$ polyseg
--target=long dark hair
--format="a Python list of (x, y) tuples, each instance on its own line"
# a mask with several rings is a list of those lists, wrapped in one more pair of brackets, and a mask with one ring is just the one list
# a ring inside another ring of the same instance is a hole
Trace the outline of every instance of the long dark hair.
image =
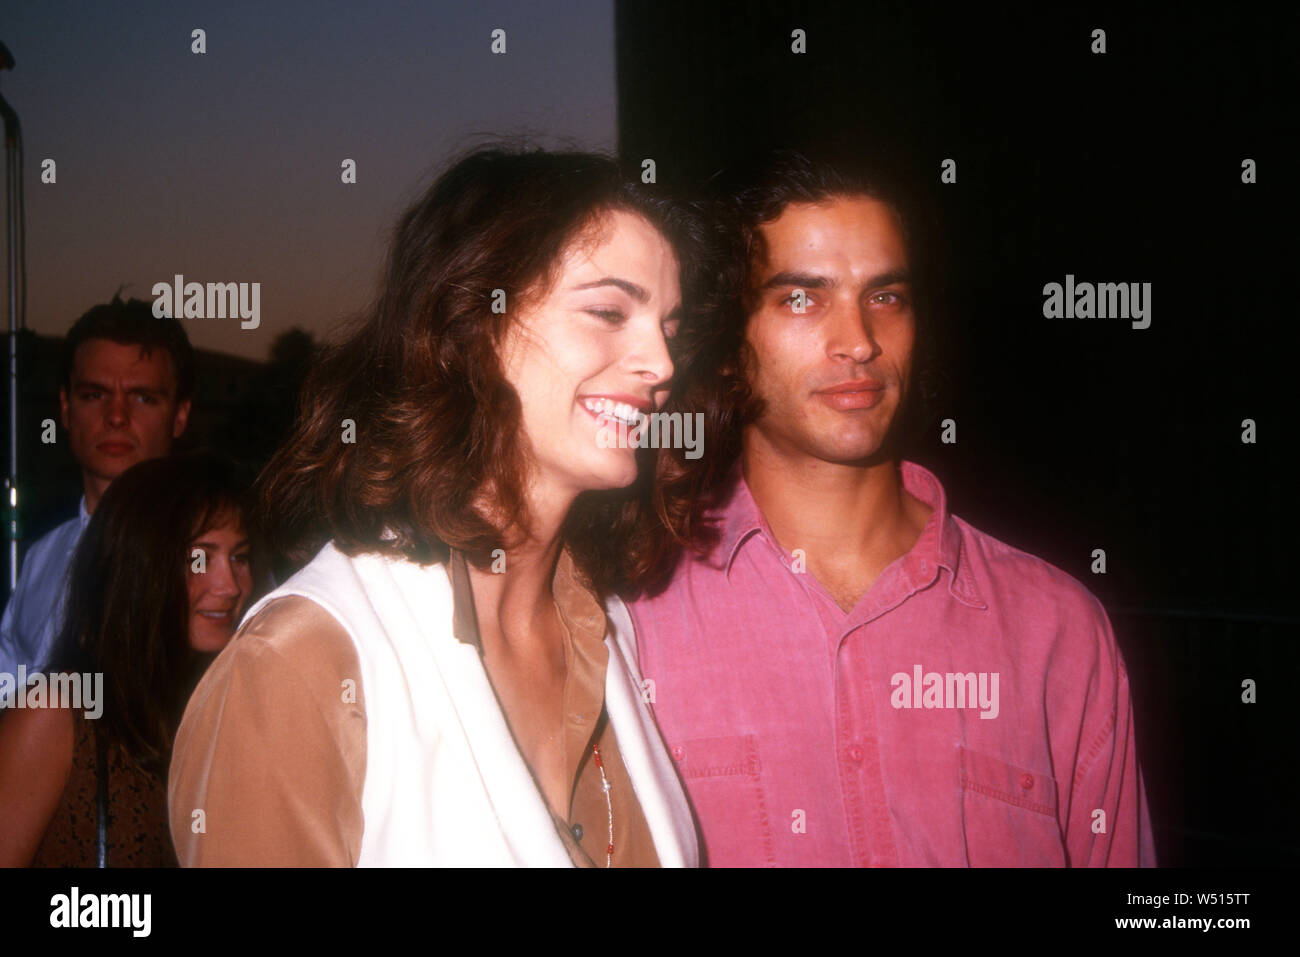
[[(458, 158), (402, 216), (396, 228), (378, 302), (321, 355), (302, 390), (297, 427), (259, 478), (260, 519), (276, 549), (302, 564), (329, 538), (347, 555), (370, 551), (426, 563), (445, 559), (453, 546), (481, 567), (496, 547), (510, 547), (506, 536), (529, 526), (524, 490), (526, 467), (519, 398), (502, 373), (497, 350), (521, 303), (552, 284), (564, 250), (611, 211), (628, 211), (645, 217), (673, 245), (682, 271), (683, 329), (691, 323), (690, 302), (703, 274), (701, 226), (687, 207), (624, 172), (613, 159), (586, 153), (491, 147)], [(634, 489), (583, 493), (571, 510), (562, 534), (579, 567), (601, 592), (637, 574), (656, 538), (670, 533), (652, 515), (648, 488), (656, 463), (650, 449), (640, 449), (641, 477)], [(474, 506), (481, 492), (489, 494), (496, 517), (485, 515)], [(507, 313), (493, 311), (494, 290), (506, 292)], [(350, 420), (353, 442), (344, 437)]]
[[(240, 481), (227, 461), (209, 453), (198, 452), (144, 461), (121, 473), (104, 492), (76, 549), (70, 569), (65, 618), (51, 671), (100, 672), (104, 675), (103, 711), (98, 728), (143, 768), (159, 773), (165, 768), (180, 715), (201, 669), (212, 658), (193, 651), (189, 643), (189, 602), (186, 572), (191, 541), (229, 515), (243, 519), (252, 543), (257, 541), (247, 523), (246, 483)], [(259, 562), (254, 559), (254, 582), (259, 578)]]
[[(767, 255), (761, 227), (779, 217), (792, 203), (819, 203), (833, 197), (866, 196), (887, 204), (898, 218), (909, 254), (917, 310), (916, 385), (906, 398), (891, 437), (912, 438), (936, 418), (942, 378), (936, 327), (940, 312), (933, 296), (934, 268), (929, 250), (934, 234), (929, 210), (910, 193), (901, 174), (886, 165), (866, 162), (842, 148), (827, 146), (802, 152), (783, 148), (761, 153), (718, 174), (710, 185), (706, 200), (711, 279), (696, 303), (696, 321), (680, 333), (678, 347), (686, 358), (677, 365), (673, 391), (663, 411), (702, 412), (712, 453), (690, 461), (680, 449), (660, 449), (654, 498), (665, 525), (683, 534), (679, 542), (697, 553), (707, 553), (717, 541), (718, 528), (708, 520), (741, 453), (743, 427), (762, 415), (762, 405), (749, 386), (749, 373), (755, 362), (745, 338), (748, 317), (755, 305), (754, 277)], [(659, 550), (645, 575), (645, 591), (657, 591), (666, 584), (683, 553), (679, 550)]]

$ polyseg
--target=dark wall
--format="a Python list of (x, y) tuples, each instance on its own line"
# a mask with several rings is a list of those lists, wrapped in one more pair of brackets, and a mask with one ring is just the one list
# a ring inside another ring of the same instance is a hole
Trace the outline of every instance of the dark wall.
[[(1296, 122), (1290, 28), (1259, 12), (1108, 13), (1098, 8), (1014, 12), (979, 4), (967, 12), (861, 3), (712, 5), (669, 1), (617, 3), (620, 148), (629, 159), (655, 158), (660, 183), (693, 186), (763, 147), (842, 143), (902, 172), (935, 226), (927, 248), (939, 257), (946, 386), (939, 414), (957, 423), (957, 444), (942, 444), (937, 427), (911, 453), (945, 482), (955, 512), (992, 535), (1041, 556), (1079, 578), (1106, 603), (1131, 672), (1140, 746), (1163, 864), (1300, 863), (1300, 839), (1290, 808), (1294, 720), (1287, 708), (1300, 631), (1283, 543), (1294, 538), (1292, 353), (1290, 201)], [(1152, 283), (1151, 327), (1140, 331), (1123, 319), (1047, 319), (1043, 313), (1043, 285), (1076, 281)], [(1244, 678), (1259, 682), (1259, 704), (1240, 703)], [(1093, 28), (1106, 30), (1107, 53), (1090, 53)], [(957, 183), (940, 183), (941, 162), (956, 159)], [(807, 54), (790, 52), (794, 28), (806, 30)], [(1258, 183), (1241, 182), (1246, 157), (1257, 161)], [(1242, 443), (1242, 419), (1256, 421), (1257, 443)], [(1091, 572), (1094, 548), (1106, 549), (1106, 574)]]

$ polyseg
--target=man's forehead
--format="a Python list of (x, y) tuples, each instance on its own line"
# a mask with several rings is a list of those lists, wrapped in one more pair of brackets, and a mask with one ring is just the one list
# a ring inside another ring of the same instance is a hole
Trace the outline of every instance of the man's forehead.
[(817, 203), (790, 203), (777, 218), (760, 226), (767, 252), (767, 272), (783, 270), (801, 261), (820, 259), (831, 261), (870, 260), (873, 264), (901, 268), (907, 265), (906, 248), (898, 218), (888, 205), (879, 200), (864, 196), (836, 197)]
[(164, 348), (136, 343), (118, 343), (109, 339), (91, 338), (79, 345), (74, 356), (73, 369), (73, 379), (98, 380), (105, 378), (128, 377), (134, 380), (157, 382), (171, 379), (173, 375), (170, 353)]

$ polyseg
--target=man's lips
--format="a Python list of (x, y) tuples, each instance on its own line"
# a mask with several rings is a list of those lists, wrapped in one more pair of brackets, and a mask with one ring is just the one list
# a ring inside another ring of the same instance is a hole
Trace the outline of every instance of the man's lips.
[(133, 450), (133, 444), (127, 442), (110, 440), (98, 443), (96, 449), (104, 453), (112, 455), (117, 454), (124, 454)]
[(818, 398), (834, 409), (844, 411), (866, 409), (872, 408), (882, 400), (885, 388), (884, 384), (876, 380), (866, 379), (847, 382), (826, 388), (815, 393)]

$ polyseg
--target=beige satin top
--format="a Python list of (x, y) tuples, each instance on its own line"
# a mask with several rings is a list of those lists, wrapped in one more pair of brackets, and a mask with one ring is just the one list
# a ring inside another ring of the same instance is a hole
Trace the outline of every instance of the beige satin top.
[[(170, 768), (169, 813), (178, 859), (183, 866), (225, 866), (255, 863), (267, 866), (355, 866), (364, 823), (361, 802), (366, 763), (366, 711), (357, 653), (345, 629), (318, 604), (300, 596), (273, 600), (244, 625), (211, 666), (190, 700)], [(598, 743), (610, 789), (614, 835), (613, 866), (659, 866), (652, 838), (621, 758), (614, 732), (603, 711), (607, 657), (605, 612), (564, 551), (558, 562), (551, 588), (565, 626), (568, 669), (563, 690), (566, 767), (573, 782), (568, 807), (550, 809), (557, 829), (577, 866), (605, 866), (610, 818), (599, 771), (592, 759), (591, 742)], [(482, 649), (464, 557), (453, 551), (451, 564), (455, 637)]]

